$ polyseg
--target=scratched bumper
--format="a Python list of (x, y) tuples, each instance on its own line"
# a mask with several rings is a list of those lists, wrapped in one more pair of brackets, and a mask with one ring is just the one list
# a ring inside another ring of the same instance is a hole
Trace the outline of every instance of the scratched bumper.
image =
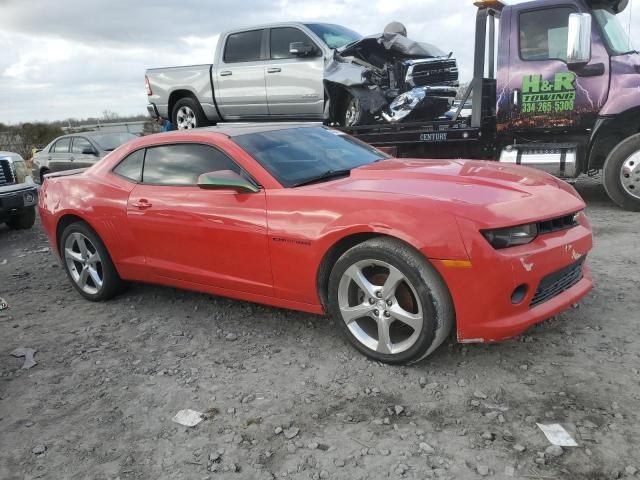
[[(546, 300), (531, 307), (532, 301), (543, 279), (585, 258), (592, 247), (591, 228), (583, 215), (579, 225), (573, 228), (539, 236), (530, 244), (496, 251), (480, 235), (472, 237), (466, 244), (470, 257), (472, 268), (447, 268), (439, 262), (434, 262), (450, 289), (456, 310), (457, 335), (460, 342), (490, 342), (502, 340), (520, 334), (534, 324), (549, 318), (568, 308), (587, 294), (592, 289), (592, 278), (586, 261), (580, 262), (581, 280)], [(515, 289), (524, 286), (526, 293), (515, 305), (512, 298)]]

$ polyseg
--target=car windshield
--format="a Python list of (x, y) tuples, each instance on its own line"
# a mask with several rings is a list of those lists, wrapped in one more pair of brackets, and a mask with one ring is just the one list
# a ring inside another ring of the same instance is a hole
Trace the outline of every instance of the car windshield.
[(336, 49), (361, 39), (363, 36), (347, 28), (339, 25), (331, 24), (314, 24), (305, 24), (312, 31), (331, 49)]
[(635, 51), (627, 34), (627, 33), (616, 15), (609, 10), (605, 9), (594, 9), (593, 13), (602, 30), (607, 43), (614, 55), (621, 55)]
[(254, 158), (281, 184), (286, 187), (293, 187), (313, 181), (329, 180), (333, 178), (332, 174), (348, 174), (349, 170), (389, 157), (382, 152), (352, 137), (324, 127), (300, 127), (241, 135), (233, 137), (234, 141)]
[(134, 134), (126, 132), (122, 132), (120, 133), (107, 133), (98, 135), (94, 135), (91, 137), (94, 141), (102, 150), (106, 151), (110, 151), (114, 150), (119, 146), (135, 138), (138, 138)]

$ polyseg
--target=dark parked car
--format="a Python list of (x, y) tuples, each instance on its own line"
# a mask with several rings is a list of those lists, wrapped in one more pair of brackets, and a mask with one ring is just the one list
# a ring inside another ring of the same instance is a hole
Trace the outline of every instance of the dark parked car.
[(65, 135), (57, 138), (34, 156), (33, 161), (33, 177), (38, 183), (42, 183), (43, 175), (54, 172), (89, 167), (119, 146), (137, 137), (133, 133), (122, 132), (116, 133), (94, 132), (84, 132), (76, 134)]

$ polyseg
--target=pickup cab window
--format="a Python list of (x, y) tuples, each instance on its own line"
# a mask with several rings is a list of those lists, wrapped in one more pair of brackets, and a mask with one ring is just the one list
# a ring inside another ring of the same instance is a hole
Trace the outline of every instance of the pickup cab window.
[(261, 49), (263, 30), (251, 30), (253, 31), (241, 32), (232, 34), (227, 37), (223, 59), (225, 63), (248, 62), (260, 60), (261, 54)]
[[(270, 59), (279, 59), (294, 58), (295, 56), (290, 54), (290, 44), (296, 42), (301, 42), (315, 47), (314, 42), (305, 34), (299, 29), (291, 27), (284, 27), (280, 28), (272, 28), (270, 34)], [(317, 56), (318, 52), (317, 52), (312, 56)]]
[(570, 7), (559, 7), (525, 12), (520, 15), (520, 55), (523, 60), (535, 61), (555, 59), (566, 61), (568, 41), (568, 29), (569, 15), (576, 11)]

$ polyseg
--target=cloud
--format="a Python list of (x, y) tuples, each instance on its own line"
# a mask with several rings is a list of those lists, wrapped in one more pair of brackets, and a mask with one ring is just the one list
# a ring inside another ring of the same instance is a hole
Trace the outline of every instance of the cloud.
[[(145, 114), (147, 101), (144, 89), (144, 70), (153, 67), (208, 63), (212, 61), (219, 33), (230, 28), (287, 20), (316, 20), (342, 24), (364, 34), (379, 32), (389, 21), (397, 20), (407, 24), (410, 38), (439, 45), (444, 51), (452, 51), (459, 62), (463, 79), (469, 79), (472, 73), (475, 9), (468, 0), (291, 0), (199, 0), (132, 2), (128, 0), (67, 0), (60, 2), (45, 0), (0, 0), (1, 21), (0, 42), (0, 123), (97, 116), (107, 109), (124, 114)], [(633, 35), (640, 42), (640, 0), (633, 7)], [(620, 17), (626, 27), (629, 18), (626, 12)]]

